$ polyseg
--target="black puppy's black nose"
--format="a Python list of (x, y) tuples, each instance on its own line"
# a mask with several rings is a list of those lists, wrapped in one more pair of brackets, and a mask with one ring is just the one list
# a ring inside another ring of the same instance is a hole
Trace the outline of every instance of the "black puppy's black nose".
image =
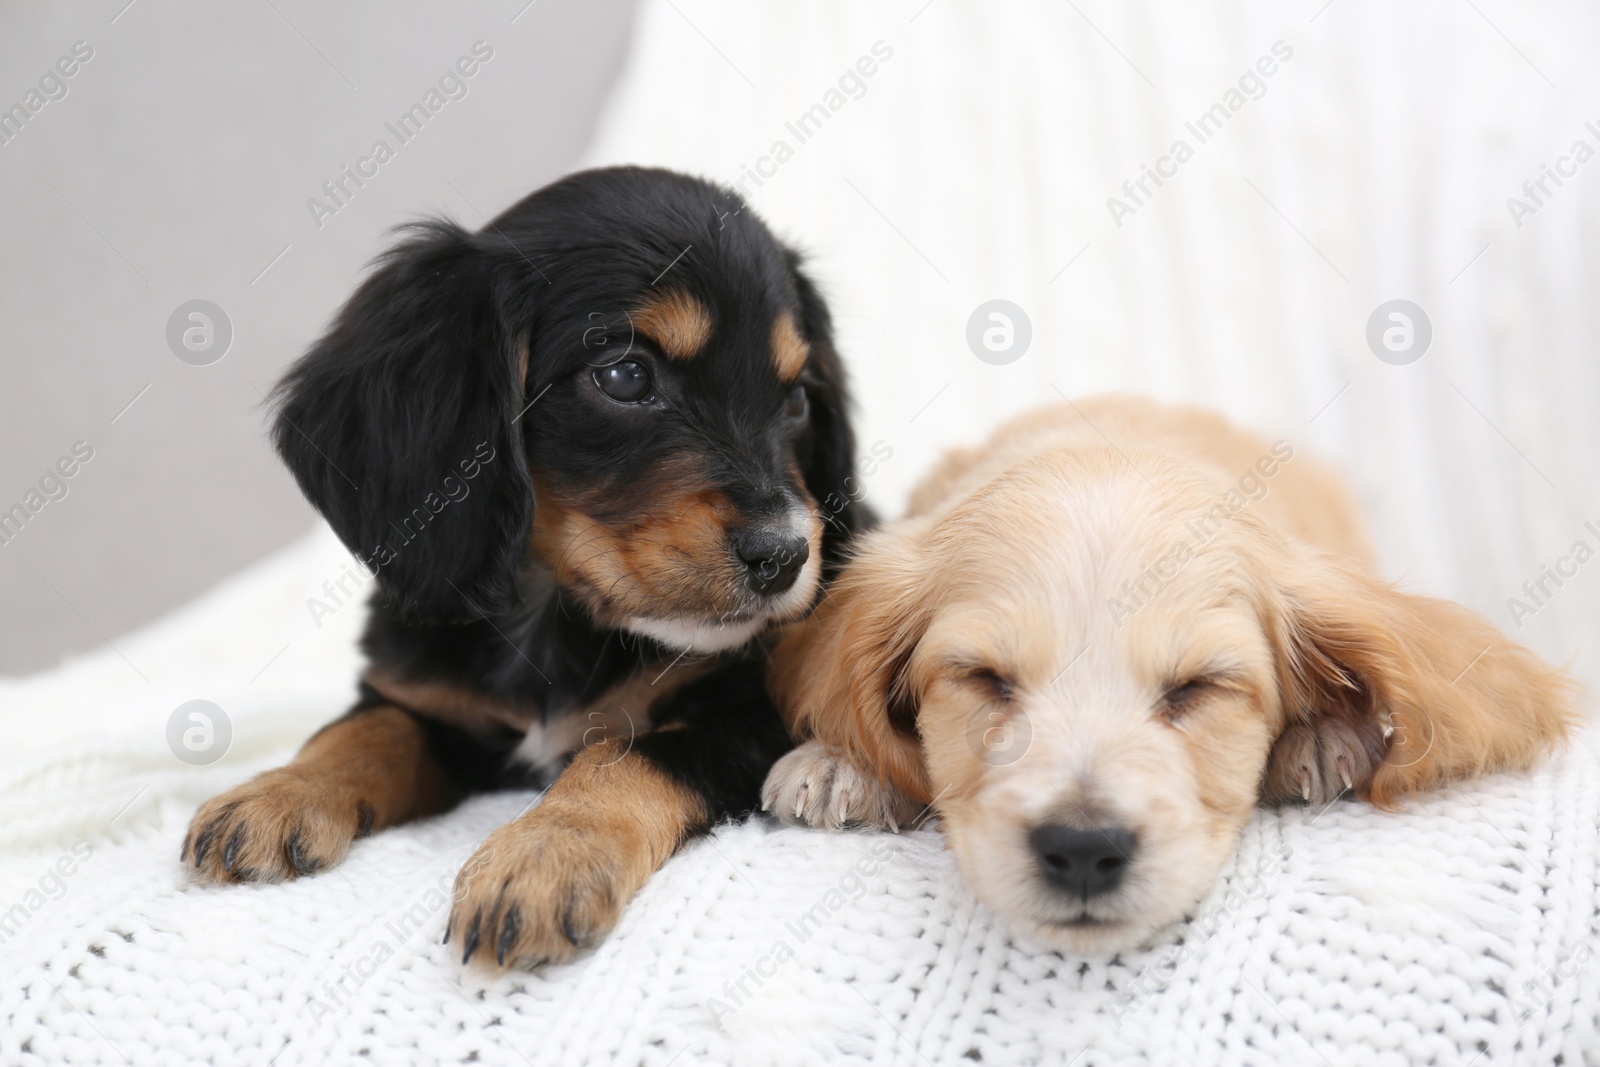
[(735, 551), (748, 568), (748, 584), (753, 591), (766, 595), (777, 595), (792, 587), (801, 569), (809, 557), (809, 544), (805, 537), (785, 529), (760, 528), (736, 534), (732, 540)]
[(1137, 849), (1137, 838), (1131, 831), (1118, 827), (1107, 827), (1085, 830), (1054, 824), (1044, 824), (1030, 832), (1029, 841), (1046, 879), (1065, 894), (1085, 900), (1110, 891), (1120, 883)]

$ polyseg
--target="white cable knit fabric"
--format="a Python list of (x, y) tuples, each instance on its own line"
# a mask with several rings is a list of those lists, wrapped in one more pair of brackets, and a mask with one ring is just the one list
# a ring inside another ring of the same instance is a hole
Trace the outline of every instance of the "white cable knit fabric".
[[(1505, 201), (1600, 123), (1592, 16), (1569, 3), (1530, 10), (1504, 3), (1163, 5), (760, 5), (650, 0), (593, 160), (658, 162), (737, 182), (746, 166), (771, 172), (745, 188), (755, 208), (813, 251), (858, 386), (861, 438), (893, 449), (866, 485), (890, 513), (940, 446), (974, 439), (1006, 413), (1066, 394), (1124, 387), (1206, 403), (1345, 464), (1362, 492), (1389, 572), (1418, 589), (1462, 599), (1593, 685), (1600, 625), (1600, 564), (1585, 564), (1517, 627), (1506, 602), (1600, 522), (1596, 179), (1589, 164), (1515, 226)], [(537, 798), (528, 793), (477, 798), (452, 814), (360, 841), (340, 868), (287, 886), (194, 888), (176, 860), (183, 827), (201, 799), (285, 758), (352, 696), (360, 606), (313, 621), (305, 604), (348, 558), (324, 529), (145, 631), (42, 676), (0, 683), (0, 1063), (982, 1064), (1600, 1064), (1600, 743), (1592, 733), (1530, 775), (1495, 776), (1380, 813), (1356, 804), (1261, 813), (1195, 920), (1114, 959), (1071, 959), (1018, 942), (966, 892), (936, 833), (832, 835), (747, 823), (687, 847), (645, 888), (612, 938), (575, 964), (488, 981), (461, 973), (440, 942), (453, 872), (483, 836)], [(1293, 57), (1118, 228), (1106, 206), (1281, 39)], [(1409, 367), (1379, 363), (1363, 336), (1372, 308), (1402, 296), (1431, 315), (1433, 348)], [(964, 341), (968, 315), (992, 297), (1015, 301), (1032, 319), (1031, 349), (1008, 367), (979, 362)], [(207, 768), (175, 760), (165, 738), (173, 708), (196, 697), (219, 703), (233, 728), (229, 755)], [(881, 40), (892, 51), (803, 142), (789, 129)]]

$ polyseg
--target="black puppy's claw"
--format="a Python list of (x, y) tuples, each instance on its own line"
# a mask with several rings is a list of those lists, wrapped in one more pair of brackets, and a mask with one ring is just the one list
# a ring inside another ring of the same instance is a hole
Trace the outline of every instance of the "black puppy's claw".
[(362, 838), (369, 836), (372, 831), (374, 820), (374, 811), (368, 804), (361, 804), (358, 808), (358, 825), (356, 836)]
[(286, 854), (293, 869), (300, 874), (309, 874), (314, 873), (321, 869), (323, 865), (322, 861), (306, 856), (302, 851), (302, 843), (300, 835), (298, 831), (291, 835), (286, 847)]
[(223, 854), (223, 865), (225, 870), (232, 873), (234, 861), (237, 852), (243, 841), (244, 831), (242, 826), (233, 832), (228, 841)]
[(501, 924), (501, 932), (497, 946), (497, 963), (504, 967), (507, 955), (515, 943), (520, 929), (521, 921), (520, 910), (513, 905), (503, 916)]
[(216, 832), (214, 827), (209, 827), (202, 832), (196, 840), (194, 850), (193, 865), (197, 869), (201, 866), (208, 852)]
[(475, 915), (465, 940), (462, 964), (468, 963), (479, 944), (480, 938), (480, 928), (482, 917), (481, 911)]

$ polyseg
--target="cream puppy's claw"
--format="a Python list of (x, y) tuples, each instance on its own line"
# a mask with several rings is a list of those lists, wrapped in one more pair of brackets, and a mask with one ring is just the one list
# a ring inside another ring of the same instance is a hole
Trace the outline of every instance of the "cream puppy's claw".
[(794, 820), (800, 820), (805, 812), (811, 791), (812, 782), (811, 777), (808, 775), (796, 791), (790, 815)]
[(1338, 753), (1334, 759), (1345, 791), (1351, 791), (1354, 785), (1349, 756), (1344, 753)]
[(890, 786), (864, 774), (843, 759), (830, 754), (820, 742), (809, 740), (781, 758), (771, 769), (762, 790), (763, 809), (773, 813), (786, 823), (829, 829), (841, 829), (847, 826), (871, 826), (895, 831), (917, 813), (916, 805)]
[(880, 798), (880, 814), (884, 824), (891, 832), (898, 833), (900, 828), (898, 820), (889, 801), (889, 791), (885, 791)]

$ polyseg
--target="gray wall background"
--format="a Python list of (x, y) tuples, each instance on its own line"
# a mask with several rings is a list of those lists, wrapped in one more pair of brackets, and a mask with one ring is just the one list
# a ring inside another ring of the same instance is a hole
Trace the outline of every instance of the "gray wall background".
[[(265, 442), (262, 395), (326, 323), (396, 224), (423, 213), (443, 213), (475, 228), (514, 199), (575, 167), (626, 51), (634, 0), (513, 0), (435, 5), (268, 0), (215, 4), (110, 1), (75, 5), (9, 4), (0, 8), (0, 110), (35, 107), (19, 130), (13, 117), (0, 148), (0, 511), (44, 503), (0, 549), (0, 674), (29, 674), (145, 623), (310, 529), (317, 519)], [(201, 367), (182, 362), (168, 346), (167, 324), (176, 307), (194, 298), (215, 302), (232, 324), (232, 342), (222, 359)], [(385, 127), (429, 92), (479, 40), (494, 52), (473, 76), (445, 86), (443, 107), (403, 146)], [(306, 201), (383, 139), (395, 156), (319, 226)], [(81, 440), (94, 455), (60, 483), (48, 477)], [(93, 55), (65, 79), (55, 67), (80, 42)]]

